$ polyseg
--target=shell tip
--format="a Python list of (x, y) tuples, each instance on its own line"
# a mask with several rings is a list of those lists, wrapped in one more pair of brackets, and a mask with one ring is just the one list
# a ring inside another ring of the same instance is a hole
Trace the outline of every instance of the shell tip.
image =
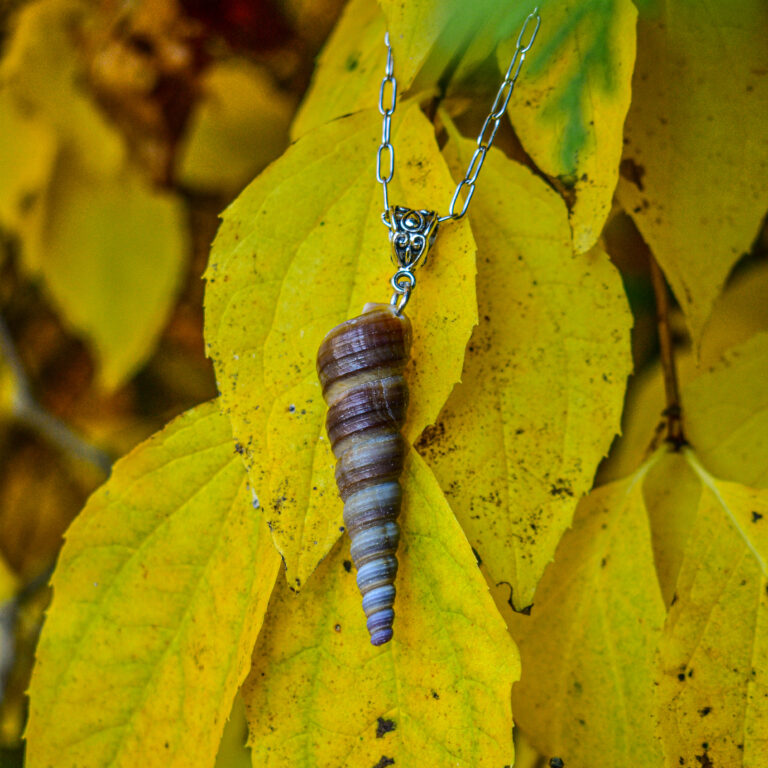
[(391, 628), (383, 628), (378, 630), (377, 630), (371, 634), (371, 644), (375, 646), (380, 646), (385, 644), (391, 640), (393, 636), (393, 632)]

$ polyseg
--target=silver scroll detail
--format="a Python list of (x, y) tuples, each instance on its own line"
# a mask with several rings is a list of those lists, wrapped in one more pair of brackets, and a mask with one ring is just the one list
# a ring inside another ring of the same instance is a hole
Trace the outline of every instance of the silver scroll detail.
[(393, 259), (400, 269), (411, 271), (416, 265), (424, 260), (428, 251), (434, 242), (439, 224), (438, 215), (435, 211), (411, 209), (403, 206), (394, 206), (389, 209), (389, 238), (392, 245), (392, 251)]

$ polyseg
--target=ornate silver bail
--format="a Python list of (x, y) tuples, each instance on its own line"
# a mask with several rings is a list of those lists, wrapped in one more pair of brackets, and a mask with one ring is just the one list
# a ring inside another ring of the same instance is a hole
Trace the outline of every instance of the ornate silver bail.
[(400, 269), (411, 271), (416, 265), (425, 260), (426, 256), (436, 237), (439, 224), (437, 212), (426, 210), (418, 210), (400, 206), (394, 206), (389, 208), (389, 238), (392, 245), (392, 252), (393, 260)]
[(394, 291), (390, 301), (395, 308), (395, 312), (399, 317), (407, 304), (416, 282), (413, 270), (425, 261), (427, 254), (435, 239), (439, 224), (438, 214), (434, 211), (410, 209), (402, 206), (395, 206), (389, 208), (383, 216), (384, 222), (389, 228), (389, 238), (392, 245), (392, 259), (398, 267), (390, 282)]

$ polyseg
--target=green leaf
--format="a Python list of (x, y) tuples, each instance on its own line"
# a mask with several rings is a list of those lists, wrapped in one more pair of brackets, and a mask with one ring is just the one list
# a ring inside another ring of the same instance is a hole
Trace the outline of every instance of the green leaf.
[(431, 473), (415, 452), (411, 452), (404, 474), (405, 500), (400, 551), (394, 640), (378, 649), (370, 645), (346, 541), (327, 557), (298, 596), (280, 579), (254, 657), (254, 667), (243, 689), (250, 727), (254, 766), (351, 767), (381, 765), (480, 768), (513, 764), (510, 686), (519, 674), (516, 650), (501, 621), (466, 540)]
[[(435, 429), (418, 445), (439, 480), (472, 545), (478, 550), (494, 582), (504, 581), (511, 585), (514, 604), (520, 610), (530, 605), (537, 582), (570, 521), (580, 497), (589, 490), (597, 466), (617, 432), (627, 376), (630, 370), (629, 333), (630, 317), (618, 273), (600, 250), (574, 256), (566, 209), (560, 197), (527, 169), (493, 150), (488, 155), (469, 215), (478, 244), (478, 304), (482, 318), (470, 341), (461, 382), (452, 393)], [(453, 169), (462, 173), (475, 142), (453, 138), (445, 150)]]
[(234, 452), (229, 424), (214, 401), (187, 412), (116, 464), (111, 479), (95, 493), (70, 529), (53, 578), (54, 597), (37, 650), (37, 660), (30, 690), (30, 714), (26, 735), (28, 768), (59, 766), (165, 766), (212, 765), (232, 700), (249, 667), (250, 658), (280, 562), (253, 499), (239, 456)]
[[(338, 323), (361, 312), (365, 303), (388, 298), (391, 291), (388, 233), (381, 221), (382, 204), (372, 165), (379, 139), (380, 117), (375, 110), (330, 123), (299, 140), (246, 189), (226, 212), (206, 272), (206, 338), (226, 412), (243, 449), (251, 479), (265, 510), (277, 548), (285, 559), (290, 583), (299, 587), (340, 536), (342, 508), (334, 478), (334, 460), (325, 436), (325, 408), (316, 374), (316, 353), (323, 336)], [(412, 362), (406, 371), (411, 402), (405, 434), (411, 442), (435, 419), (460, 374), (466, 343), (476, 319), (474, 242), (466, 222), (440, 232), (428, 269), (420, 272), (418, 292), (407, 309), (413, 326)], [(399, 148), (398, 168), (390, 188), (390, 200), (419, 207), (450, 199), (454, 186), (436, 144), (431, 126), (415, 104), (402, 104), (393, 125), (393, 136)]]
[[(623, 127), (630, 101), (635, 52), (635, 25), (637, 13), (630, 0), (600, 0), (591, 3), (577, 2), (548, 3), (542, 10), (542, 26), (523, 68), (508, 108), (510, 119), (526, 151), (543, 172), (558, 179), (569, 200), (569, 216), (576, 253), (586, 252), (597, 242), (611, 208), (623, 146)], [(505, 72), (514, 49), (514, 39), (499, 47), (498, 63)]]

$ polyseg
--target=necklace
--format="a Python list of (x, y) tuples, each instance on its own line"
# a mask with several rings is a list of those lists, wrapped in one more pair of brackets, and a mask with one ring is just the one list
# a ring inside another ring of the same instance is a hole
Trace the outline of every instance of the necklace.
[(328, 333), (318, 350), (317, 371), (328, 408), (326, 427), (336, 462), (336, 481), (344, 506), (344, 523), (351, 540), (351, 556), (357, 571), (357, 579), (372, 645), (381, 645), (392, 639), (399, 530), (397, 519), (401, 507), (402, 491), (399, 480), (408, 447), (400, 432), (406, 417), (408, 390), (403, 374), (410, 352), (410, 322), (403, 312), (416, 286), (415, 268), (423, 264), (442, 223), (460, 220), (468, 210), (482, 166), (503, 118), (525, 57), (536, 37), (541, 21), (537, 7), (528, 15), (519, 34), (513, 57), (476, 141), (477, 145), (463, 177), (456, 187), (446, 215), (440, 216), (436, 211), (389, 205), (388, 187), (395, 170), (395, 150), (390, 140), (391, 119), (396, 107), (397, 85), (389, 33), (384, 34), (387, 53), (385, 72), (379, 91), (379, 111), (383, 117), (382, 140), (376, 155), (376, 180), (382, 185), (384, 209), (381, 218), (388, 230), (393, 260), (398, 268), (390, 280), (393, 291), (389, 304), (367, 303), (361, 315), (339, 325)]

